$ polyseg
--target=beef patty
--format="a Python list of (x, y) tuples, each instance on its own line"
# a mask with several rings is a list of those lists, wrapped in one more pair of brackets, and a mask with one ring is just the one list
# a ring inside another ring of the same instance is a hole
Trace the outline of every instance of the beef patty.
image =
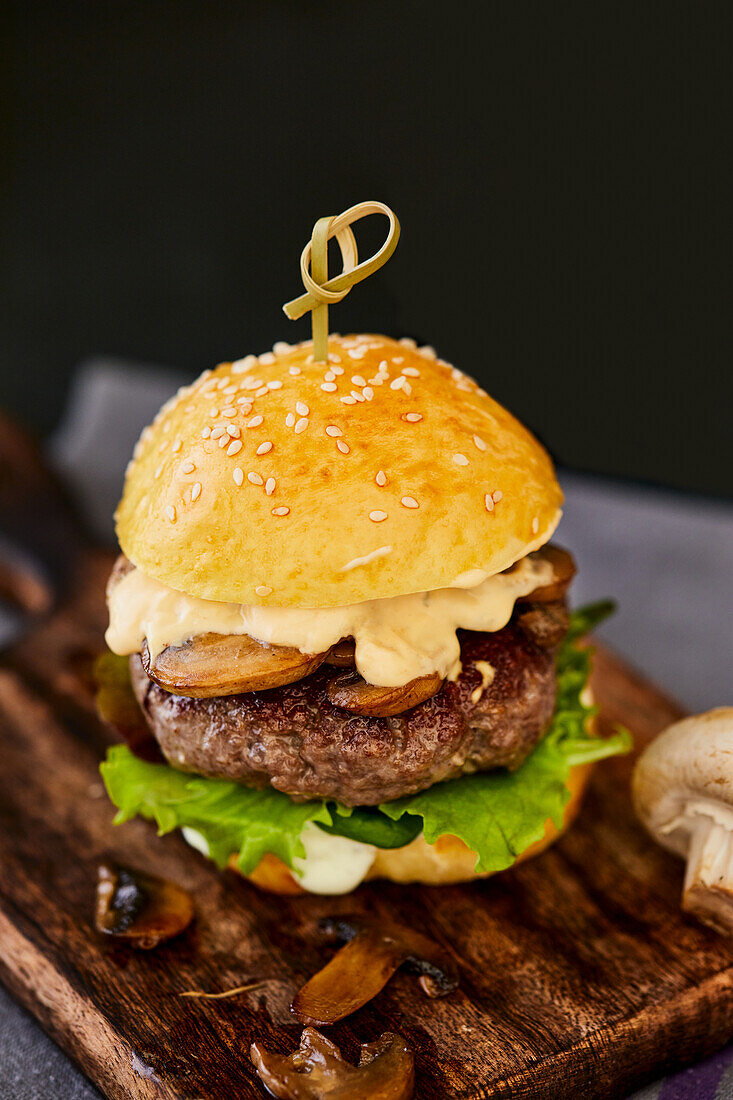
[(335, 671), (324, 667), (300, 681), (275, 689), (221, 697), (197, 699), (170, 694), (146, 677), (139, 655), (130, 658), (133, 688), (165, 757), (176, 768), (204, 775), (225, 778), (253, 787), (272, 786), (299, 801), (315, 798), (336, 799), (347, 805), (370, 805), (418, 792), (436, 783), (476, 771), (519, 766), (545, 732), (553, 712), (556, 684), (553, 650), (536, 645), (514, 620), (503, 629), (494, 633), (459, 632), (463, 669), (456, 683), (446, 682), (436, 696), (402, 714), (386, 718), (357, 716), (331, 704), (325, 690)]

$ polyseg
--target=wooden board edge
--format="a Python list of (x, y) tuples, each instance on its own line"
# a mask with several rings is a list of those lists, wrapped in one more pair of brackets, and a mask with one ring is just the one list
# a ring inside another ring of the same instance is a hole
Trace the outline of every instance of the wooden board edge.
[[(95, 1008), (82, 989), (76, 988), (52, 966), (37, 947), (21, 933), (15, 923), (0, 908), (0, 942), (2, 946), (0, 957), (0, 980), (14, 998), (32, 1014), (46, 1033), (111, 1100), (181, 1100), (178, 1096), (150, 1069), (128, 1043)], [(63, 1026), (60, 1022), (66, 1017), (73, 1020), (73, 1025)]]
[[(602, 1097), (606, 1100), (628, 1096), (629, 1092), (670, 1073), (694, 1064), (722, 1049), (733, 1039), (733, 966), (712, 976), (702, 983), (655, 1005), (649, 1006), (635, 1016), (594, 1034), (541, 1063), (493, 1084), (489, 1090), (471, 1094), (471, 1100), (533, 1100), (540, 1094), (543, 1100), (566, 1100), (569, 1095), (581, 1095), (585, 1098)], [(663, 1047), (667, 1052), (661, 1061), (658, 1053)], [(624, 1054), (614, 1059), (615, 1050)], [(611, 1074), (603, 1074), (608, 1066)]]

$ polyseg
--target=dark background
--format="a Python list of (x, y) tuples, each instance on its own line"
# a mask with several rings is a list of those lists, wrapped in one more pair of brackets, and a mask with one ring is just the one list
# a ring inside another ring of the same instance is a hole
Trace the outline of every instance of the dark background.
[[(0, 403), (44, 433), (56, 423), (75, 364), (95, 352), (169, 364), (191, 375), (216, 362), (308, 336), (308, 322), (288, 323), (280, 305), (299, 292), (298, 258), (315, 218), (372, 197), (394, 206), (404, 232), (394, 259), (332, 312), (332, 328), (414, 335), (475, 376), (540, 434), (563, 464), (706, 492), (733, 496), (731, 429), (731, 321), (733, 85), (730, 6), (701, 3), (519, 3), (289, 2), (147, 3), (136, 4), (18, 3), (3, 7), (2, 121), (2, 291)], [(382, 224), (357, 230), (365, 252), (379, 241)]]

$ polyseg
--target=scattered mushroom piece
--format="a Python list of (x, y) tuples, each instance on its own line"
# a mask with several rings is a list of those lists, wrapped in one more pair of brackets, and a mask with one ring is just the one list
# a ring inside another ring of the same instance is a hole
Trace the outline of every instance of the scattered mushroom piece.
[(95, 911), (95, 924), (99, 932), (127, 941), (132, 946), (146, 950), (152, 949), (162, 942), (180, 934), (190, 924), (194, 913), (193, 904), (190, 894), (180, 886), (158, 877), (145, 874), (109, 861), (99, 864)]
[(258, 1043), (252, 1043), (250, 1057), (262, 1082), (272, 1095), (285, 1100), (363, 1100), (409, 1100), (414, 1090), (414, 1055), (400, 1034), (386, 1032), (375, 1042), (362, 1045), (358, 1067), (345, 1062), (336, 1046), (314, 1028), (305, 1028), (301, 1036), (299, 1049), (287, 1057), (264, 1050)]
[(351, 638), (344, 638), (332, 647), (326, 659), (326, 663), (333, 666), (343, 668), (353, 668), (355, 663), (355, 641)]
[(316, 1025), (328, 1025), (349, 1016), (375, 997), (399, 967), (405, 965), (410, 971), (420, 974), (420, 987), (430, 997), (444, 996), (458, 988), (458, 979), (452, 962), (444, 950), (428, 937), (408, 927), (379, 920), (368, 922), (341, 919), (323, 922), (321, 927), (327, 934), (347, 942), (321, 971), (312, 977), (296, 995), (290, 1009), (301, 1023)]
[(637, 761), (633, 778), (633, 794), (636, 812), (651, 835), (664, 847), (688, 860), (683, 890), (682, 907), (719, 932), (733, 934), (733, 707), (723, 707), (674, 723), (652, 742)]
[(385, 717), (403, 713), (437, 694), (443, 683), (443, 678), (437, 673), (427, 676), (417, 678), (404, 685), (393, 687), (381, 687), (367, 683), (356, 671), (347, 671), (335, 677), (328, 685), (327, 692), (329, 700), (332, 704), (357, 714), (376, 717)]
[(304, 654), (295, 648), (261, 644), (247, 635), (221, 635), (208, 633), (196, 637), (182, 646), (166, 648), (151, 661), (147, 643), (143, 644), (141, 654), (143, 665), (148, 676), (169, 693), (197, 698), (207, 698), (276, 688), (296, 681), (310, 674), (324, 661), (326, 654)]

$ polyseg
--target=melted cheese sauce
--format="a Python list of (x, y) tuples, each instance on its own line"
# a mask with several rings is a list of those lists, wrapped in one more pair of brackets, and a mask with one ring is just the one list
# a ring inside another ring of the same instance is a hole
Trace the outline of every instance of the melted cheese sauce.
[(453, 680), (460, 674), (460, 650), (456, 629), (492, 632), (503, 628), (509, 622), (516, 599), (551, 581), (554, 572), (548, 562), (525, 557), (510, 572), (487, 576), (478, 570), (457, 579), (457, 587), (370, 601), (343, 607), (317, 609), (251, 606), (205, 600), (180, 594), (134, 568), (114, 587), (109, 597), (110, 624), (105, 636), (109, 649), (123, 656), (138, 652), (145, 638), (153, 658), (168, 646), (179, 646), (199, 634), (246, 635), (264, 643), (294, 647), (307, 654), (323, 653), (343, 638), (354, 637), (356, 667), (366, 681), (377, 686), (398, 686), (434, 672)]

